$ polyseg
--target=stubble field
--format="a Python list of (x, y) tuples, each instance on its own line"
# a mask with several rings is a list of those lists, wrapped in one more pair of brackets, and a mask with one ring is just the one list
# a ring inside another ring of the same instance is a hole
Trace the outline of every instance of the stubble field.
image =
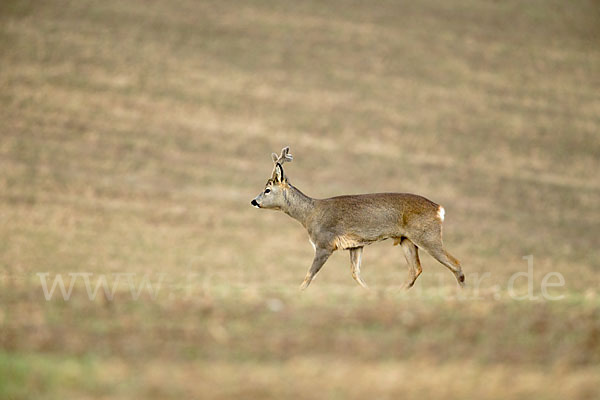
[[(128, 398), (299, 398), (592, 399), (600, 397), (600, 276), (600, 4), (596, 1), (379, 1), (153, 1), (4, 1), (0, 5), (0, 399)], [(463, 264), (468, 286), (459, 291), (452, 275), (428, 255), (421, 253), (424, 272), (410, 292), (399, 290), (407, 272), (403, 253), (388, 240), (364, 249), (363, 277), (372, 289), (364, 292), (351, 278), (348, 253), (335, 253), (306, 292), (297, 290), (312, 260), (312, 248), (302, 227), (284, 214), (253, 209), (248, 202), (262, 190), (272, 168), (270, 153), (289, 145), (295, 161), (284, 166), (291, 182), (312, 197), (391, 191), (419, 193), (446, 207), (445, 245)], [(57, 277), (73, 290), (65, 301), (58, 286), (46, 297)], [(542, 282), (560, 283), (559, 273), (565, 284), (542, 291)], [(531, 281), (532, 299), (516, 300), (528, 294)]]

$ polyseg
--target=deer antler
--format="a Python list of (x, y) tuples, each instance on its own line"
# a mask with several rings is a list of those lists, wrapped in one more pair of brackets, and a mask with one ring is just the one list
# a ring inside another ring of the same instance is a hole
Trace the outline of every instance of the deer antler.
[(276, 153), (272, 153), (272, 157), (274, 164), (280, 163), (281, 165), (286, 162), (290, 162), (293, 160), (293, 156), (289, 153), (289, 146), (287, 146), (282, 149), (280, 157), (279, 155), (278, 157)]

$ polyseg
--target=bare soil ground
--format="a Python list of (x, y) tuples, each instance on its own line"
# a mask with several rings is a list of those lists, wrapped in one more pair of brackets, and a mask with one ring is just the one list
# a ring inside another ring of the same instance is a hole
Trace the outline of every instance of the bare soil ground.
[[(0, 397), (10, 399), (119, 398), (298, 398), (593, 399), (599, 397), (600, 351), (600, 73), (600, 4), (596, 1), (327, 1), (62, 1), (3, 0), (0, 4)], [(419, 193), (446, 207), (445, 245), (463, 264), (468, 286), (460, 292), (450, 272), (423, 253), (424, 273), (409, 293), (398, 290), (407, 273), (403, 252), (388, 241), (365, 248), (363, 274), (372, 291), (364, 291), (351, 279), (348, 254), (334, 254), (306, 293), (297, 291), (313, 256), (304, 228), (283, 214), (253, 209), (249, 204), (271, 174), (270, 153), (290, 144), (295, 160), (285, 168), (292, 183), (313, 197), (388, 191)], [(514, 300), (528, 292), (527, 279), (519, 276), (513, 293), (508, 284), (515, 273), (528, 271), (528, 255), (533, 255), (532, 300)], [(70, 300), (63, 300), (59, 286), (47, 302), (40, 278), (51, 288), (56, 276), (73, 285)], [(564, 276), (564, 285), (547, 289), (555, 301), (543, 297), (542, 281), (552, 271)], [(85, 277), (93, 288), (103, 278), (116, 289), (113, 300), (100, 288), (90, 301)]]

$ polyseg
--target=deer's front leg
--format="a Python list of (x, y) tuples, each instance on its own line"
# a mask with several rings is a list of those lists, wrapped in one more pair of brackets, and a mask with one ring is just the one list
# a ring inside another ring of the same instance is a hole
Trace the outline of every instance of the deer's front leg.
[(357, 247), (349, 249), (351, 262), (351, 267), (352, 275), (355, 281), (361, 286), (366, 289), (369, 289), (365, 283), (362, 279), (360, 274), (360, 270), (362, 255), (363, 247)]
[(315, 256), (312, 265), (309, 270), (303, 282), (300, 287), (300, 291), (306, 289), (324, 264), (332, 253), (332, 251), (327, 249), (320, 248), (316, 248), (315, 252)]

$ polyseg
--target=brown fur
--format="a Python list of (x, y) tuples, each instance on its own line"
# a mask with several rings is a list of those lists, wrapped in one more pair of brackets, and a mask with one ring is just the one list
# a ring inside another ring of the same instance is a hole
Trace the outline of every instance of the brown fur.
[(360, 276), (360, 257), (363, 247), (372, 243), (390, 238), (394, 238), (394, 245), (401, 244), (409, 266), (409, 277), (405, 284), (407, 288), (411, 288), (422, 270), (418, 255), (418, 248), (424, 249), (453, 272), (460, 286), (464, 285), (464, 276), (459, 262), (444, 249), (442, 241), (442, 220), (439, 213), (442, 209), (439, 205), (421, 196), (405, 193), (381, 193), (339, 196), (325, 199), (314, 199), (304, 194), (289, 183), (281, 165), (282, 160), (291, 161), (288, 148), (283, 148), (281, 156), (272, 155), (275, 165), (272, 178), (268, 180), (264, 191), (251, 202), (254, 206), (281, 210), (297, 220), (307, 229), (311, 241), (315, 246), (315, 257), (301, 288), (306, 288), (334, 250), (351, 250), (352, 275), (358, 283), (366, 287)]

